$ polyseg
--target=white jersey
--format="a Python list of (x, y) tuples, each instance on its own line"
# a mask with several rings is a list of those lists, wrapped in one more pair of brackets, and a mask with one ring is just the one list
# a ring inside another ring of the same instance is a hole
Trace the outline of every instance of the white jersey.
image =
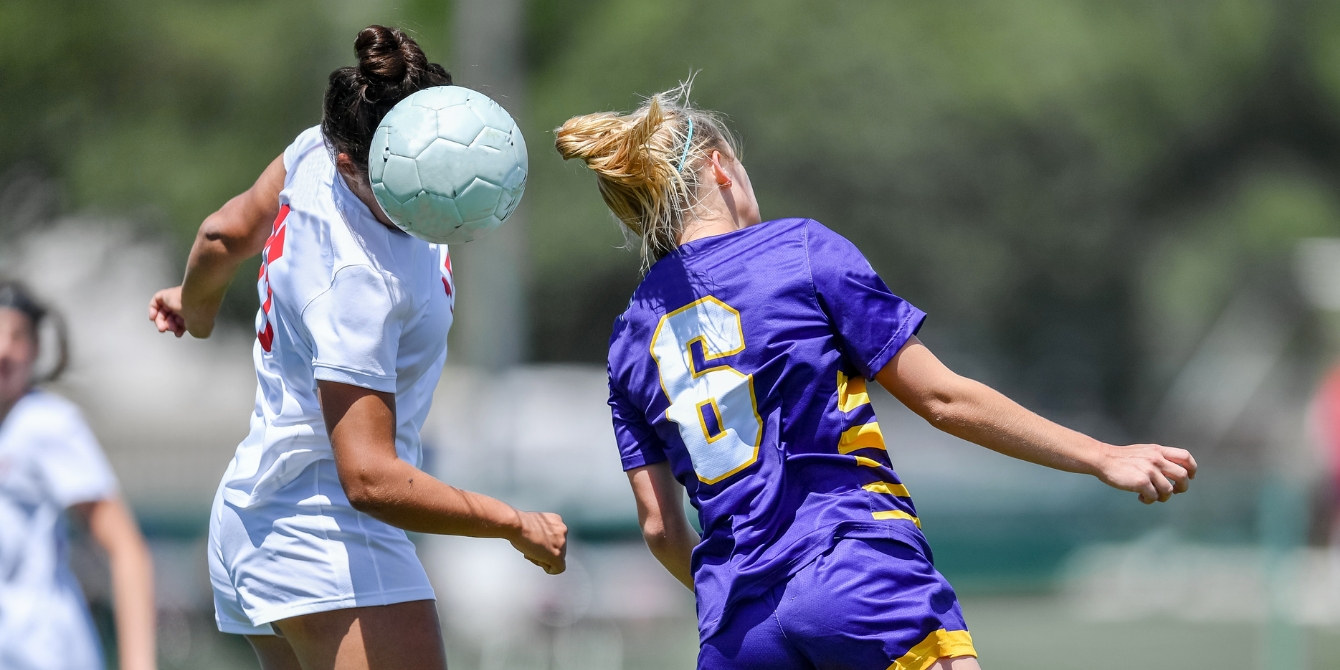
[(19, 400), (0, 424), (0, 668), (18, 670), (102, 668), (101, 652), (82, 592), (69, 568), (63, 511), (75, 504), (106, 499), (116, 494), (116, 480), (97, 442), (73, 403), (48, 392), (33, 391)]
[(454, 289), (446, 245), (432, 245), (379, 222), (339, 176), (318, 126), (303, 132), (284, 152), (285, 184), (280, 196), (280, 212), (264, 251), (258, 287), (262, 304), (258, 316), (254, 361), (259, 383), (249, 434), (239, 446), (220, 487), (224, 502), (243, 509), (266, 499), (314, 463), (334, 458), (317, 396), (317, 380), (338, 382), (395, 394), (397, 420), (396, 445), (400, 459), (421, 466), (420, 432), (447, 355), (446, 341), (453, 315)]
[(273, 633), (270, 621), (335, 609), (434, 599), (434, 592), (405, 532), (353, 509), (341, 488), (317, 394), (317, 381), (327, 380), (395, 394), (397, 454), (408, 463), (421, 465), (420, 432), (446, 357), (446, 338), (452, 319), (454, 289), (446, 247), (429, 244), (379, 223), (339, 176), (318, 127), (304, 131), (284, 153), (285, 184), (280, 196), (281, 209), (263, 253), (254, 358), (259, 384), (250, 433), (239, 446), (212, 506), (208, 556), (218, 625), (225, 632), (253, 635)]

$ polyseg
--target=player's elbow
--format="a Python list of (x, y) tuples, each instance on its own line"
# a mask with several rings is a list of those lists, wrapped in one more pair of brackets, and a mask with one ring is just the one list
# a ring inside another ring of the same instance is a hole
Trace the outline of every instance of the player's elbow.
[(673, 548), (673, 541), (663, 518), (657, 517), (651, 517), (644, 520), (641, 525), (643, 538), (653, 555), (660, 555), (669, 551)]
[(216, 253), (223, 254), (239, 258), (246, 258), (260, 252), (269, 234), (268, 227), (247, 225), (246, 217), (236, 198), (219, 210), (210, 215), (202, 222), (197, 235), (197, 245)]
[(384, 476), (379, 471), (368, 469), (361, 469), (350, 473), (340, 473), (341, 486), (350, 505), (356, 510), (367, 514), (374, 515), (392, 504), (391, 487), (386, 485)]
[(937, 429), (944, 430), (951, 427), (957, 423), (957, 412), (952, 399), (940, 399), (936, 398), (927, 402), (918, 412), (925, 420)]
[(934, 427), (943, 431), (949, 432), (978, 420), (976, 415), (980, 413), (980, 389), (985, 388), (969, 379), (956, 376), (923, 391), (909, 407)]
[(942, 431), (950, 432), (970, 421), (971, 403), (969, 399), (949, 391), (938, 391), (930, 393), (914, 410), (934, 427)]
[(224, 250), (236, 244), (238, 240), (235, 235), (231, 235), (228, 216), (222, 209), (206, 217), (199, 228), (197, 236), (198, 241), (210, 244)]
[(642, 521), (641, 526), (642, 535), (645, 542), (651, 547), (665, 541), (666, 535), (664, 524), (662, 520), (658, 518), (648, 518)]
[(672, 518), (668, 520), (659, 520), (655, 523), (643, 523), (643, 538), (652, 554), (659, 559), (669, 558), (673, 559), (691, 552), (698, 539), (696, 534), (686, 523), (676, 524)]

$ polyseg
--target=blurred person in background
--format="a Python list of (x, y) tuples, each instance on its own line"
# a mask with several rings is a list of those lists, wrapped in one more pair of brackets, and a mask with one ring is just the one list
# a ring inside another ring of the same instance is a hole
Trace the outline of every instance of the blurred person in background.
[[(977, 655), (953, 589), (936, 568), (907, 489), (893, 470), (865, 385), (874, 378), (904, 405), (947, 433), (1019, 459), (1070, 472), (1089, 474), (1150, 504), (1186, 490), (1197, 466), (1188, 451), (1156, 445), (1112, 446), (1052, 423), (976, 381), (957, 376), (915, 337), (926, 315), (891, 292), (853, 244), (812, 219), (764, 220), (732, 136), (718, 115), (689, 107), (686, 86), (654, 97), (632, 114), (599, 113), (571, 118), (557, 131), (556, 146), (563, 159), (581, 158), (596, 174), (599, 190), (611, 211), (639, 240), (647, 272), (613, 329), (609, 354), (610, 399), (617, 442), (636, 500), (642, 531), (652, 553), (697, 596), (702, 670), (853, 668), (974, 670)], [(689, 525), (681, 502), (686, 488), (700, 515), (703, 537)]]
[(1314, 399), (1312, 409), (1312, 418), (1329, 476), (1326, 481), (1330, 515), (1329, 524), (1329, 539), (1332, 546), (1340, 551), (1340, 365), (1331, 368), (1325, 377)]
[(566, 528), (557, 514), (519, 511), (500, 501), (446, 485), (421, 471), (421, 431), (447, 355), (447, 334), (453, 320), (454, 289), (446, 246), (426, 243), (398, 229), (375, 201), (367, 173), (369, 146), (380, 121), (397, 103), (418, 90), (452, 84), (448, 71), (427, 59), (414, 40), (397, 29), (374, 25), (360, 32), (354, 44), (360, 63), (331, 73), (321, 125), (306, 130), (265, 169), (253, 186), (202, 222), (182, 285), (156, 293), (148, 311), (160, 332), (208, 337), (227, 287), (242, 260), (263, 252), (254, 361), (259, 383), (250, 431), (223, 477), (212, 511), (208, 554), (219, 630), (247, 636), (265, 669), (446, 668), (446, 661), (432, 587), (405, 531), (506, 539), (529, 560), (555, 575), (565, 569)]
[[(155, 666), (155, 618), (151, 556), (135, 520), (117, 493), (117, 481), (97, 441), (77, 409), (70, 401), (35, 387), (41, 328), (54, 318), (21, 283), (0, 280), (0, 668), (7, 670), (78, 670), (103, 668), (103, 655), (82, 591), (69, 567), (65, 517), (69, 511), (82, 521), (97, 544), (106, 551), (111, 572), (119, 665), (124, 670), (152, 670)], [(65, 365), (64, 339), (56, 343), (58, 360), (44, 381), (54, 379)]]

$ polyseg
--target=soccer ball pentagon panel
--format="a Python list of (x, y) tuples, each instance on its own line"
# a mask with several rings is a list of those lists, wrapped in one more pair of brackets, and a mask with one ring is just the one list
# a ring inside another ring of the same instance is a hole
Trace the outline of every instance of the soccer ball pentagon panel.
[(424, 88), (400, 101), (382, 120), (373, 137), (369, 153), (369, 176), (375, 197), (389, 218), (405, 232), (432, 243), (459, 243), (474, 240), (501, 225), (512, 213), (522, 197), (528, 172), (527, 150), (521, 132), (508, 112), (482, 93), (456, 86)]

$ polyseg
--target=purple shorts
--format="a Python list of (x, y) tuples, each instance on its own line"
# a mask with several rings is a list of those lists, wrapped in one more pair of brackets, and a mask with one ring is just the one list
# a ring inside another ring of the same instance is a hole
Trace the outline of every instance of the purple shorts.
[(953, 589), (919, 549), (894, 539), (838, 539), (833, 548), (761, 597), (736, 604), (728, 620), (701, 645), (698, 666), (700, 670), (924, 670), (941, 658), (977, 656)]

